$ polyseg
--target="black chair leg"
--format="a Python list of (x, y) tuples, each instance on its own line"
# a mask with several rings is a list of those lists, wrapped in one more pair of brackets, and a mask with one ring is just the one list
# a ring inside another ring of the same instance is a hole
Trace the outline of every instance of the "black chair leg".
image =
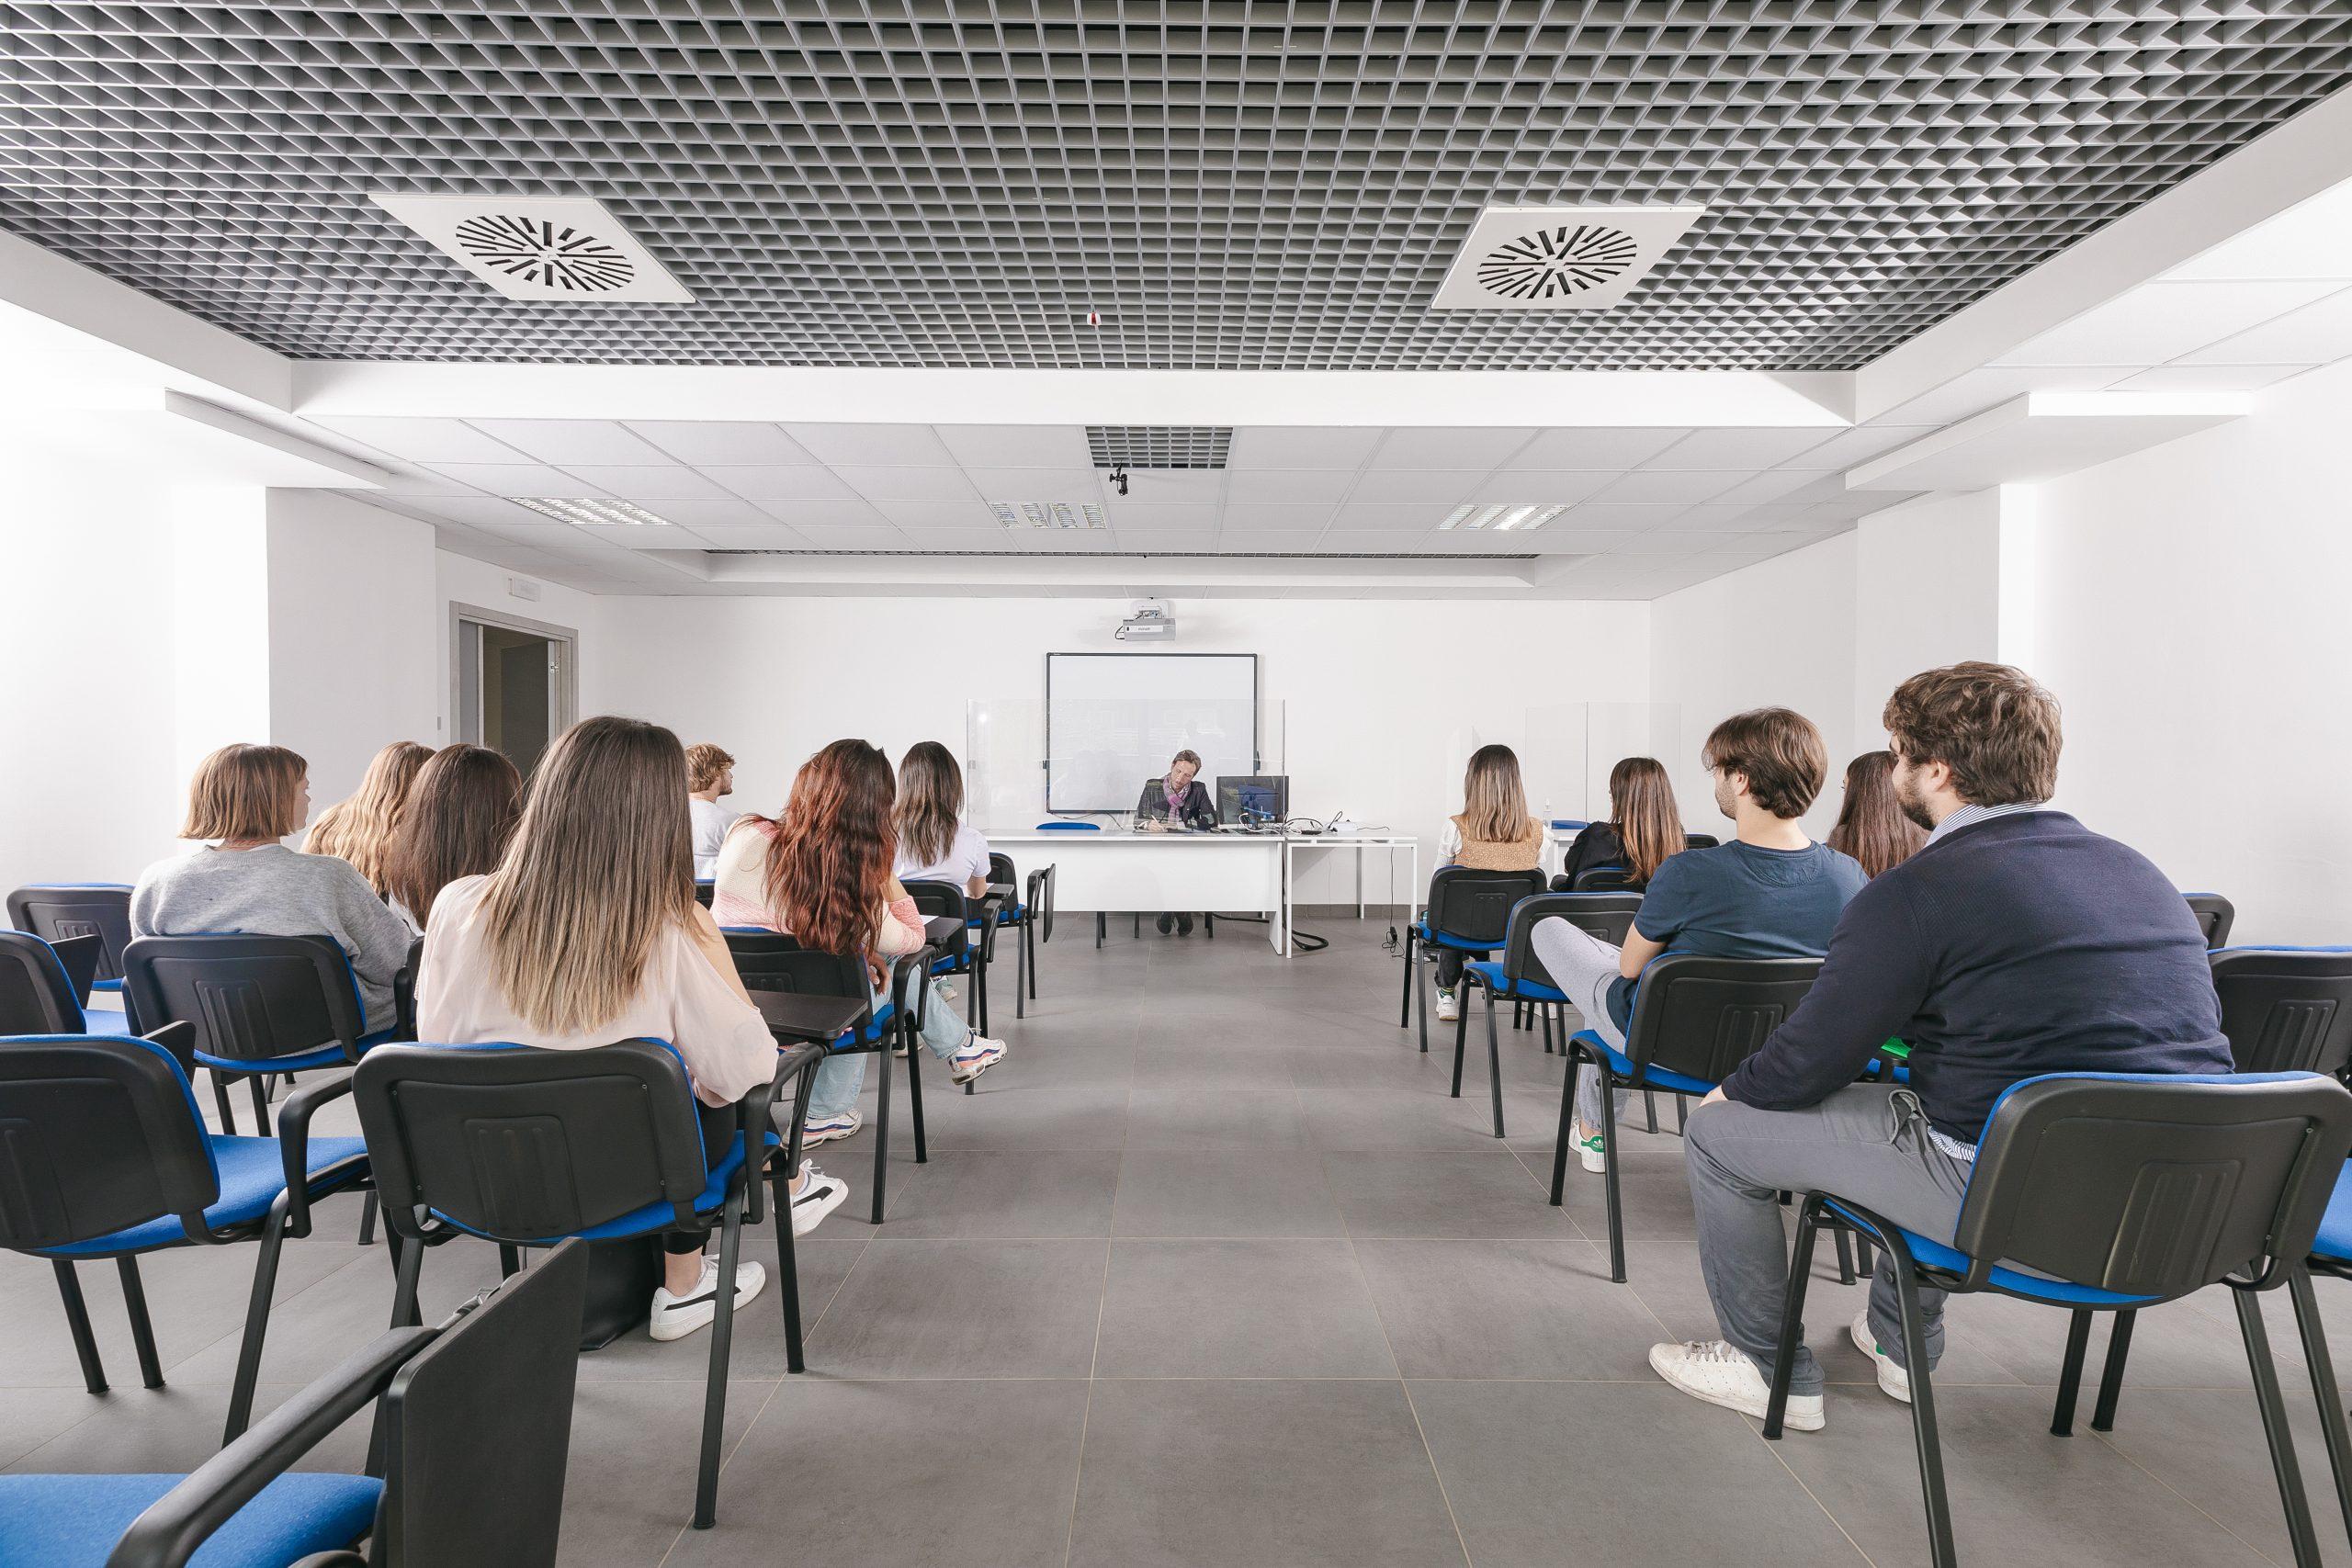
[(264, 1075), (248, 1075), (247, 1079), (254, 1105), (256, 1121), (256, 1136), (269, 1136), (272, 1126), (267, 1091)]
[(74, 1262), (62, 1259), (51, 1260), (68, 1325), (87, 1391), (94, 1394), (107, 1393), (108, 1386)]
[(1553, 1054), (1554, 1048), (1553, 1021), (1553, 1010), (1548, 1005), (1541, 1008), (1543, 1048), (1544, 1054), (1548, 1055)]
[(1028, 1000), (1036, 999), (1036, 927), (1034, 920), (1024, 920), (1021, 930), (1020, 960), (1023, 973), (1021, 981), (1021, 996), (1017, 996), (1016, 1017), (1026, 1016), (1022, 1010), (1023, 996)]
[[(1468, 1010), (1460, 1005), (1468, 987), (1466, 981), (1457, 991), (1457, 1010), (1453, 1076), (1450, 1097), (1460, 1099), (1465, 1049)], [(1491, 1014), (1491, 998), (1489, 998), (1489, 1011)]]
[(217, 1070), (209, 1072), (221, 1133), (226, 1135), (236, 1135), (237, 1132), (232, 1102), (224, 1076)]
[(1429, 1049), (1428, 1030), (1430, 1003), (1430, 964), (1426, 960), (1419, 964), (1414, 983), (1415, 1010), (1420, 1051), (1426, 1055)]
[[(722, 1443), (741, 1227), (741, 1196), (738, 1192), (729, 1197), (724, 1212), (715, 1309), (693, 1525), (696, 1529), (708, 1529), (716, 1523), (716, 1492)], [(780, 1222), (788, 1228), (791, 1221), (787, 1211)]]
[(2320, 1559), (2312, 1524), (2256, 1293), (2247, 1290), (2233, 1290), (2236, 1309), (2297, 1568), (2317, 1568)]
[(1654, 1090), (1644, 1089), (1643, 1093), (1647, 1132), (1652, 1134), (1658, 1134), (1659, 1128)]
[(1095, 946), (1099, 950), (1104, 945), (1107, 923), (1106, 911), (1097, 911), (1095, 924)]
[(2308, 1269), (2300, 1267), (2290, 1270), (2288, 1282), (2306, 1362), (2310, 1372), (2329, 1461), (2332, 1479), (2348, 1536), (2352, 1536), (2352, 1432), (2347, 1431), (2346, 1415)]
[(1552, 1207), (1563, 1204), (1565, 1179), (1572, 1130), (1577, 1081), (1583, 1049), (1571, 1039), (1564, 1043), (1565, 1074), (1549, 1201)]
[(989, 980), (989, 964), (984, 961), (976, 961), (973, 966), (975, 983), (972, 995), (976, 1000), (978, 1019), (976, 1031), (984, 1036), (990, 1035)]
[(797, 1259), (797, 1241), (792, 1222), (792, 1197), (787, 1185), (793, 1174), (772, 1167), (770, 1183), (777, 1228), (778, 1283), (786, 1342), (788, 1372), (805, 1372), (805, 1362)]
[(1803, 1311), (1807, 1292), (1820, 1207), (1818, 1201), (1810, 1197), (1800, 1213), (1792, 1263), (1786, 1284), (1779, 1345), (1770, 1382), (1770, 1389), (1762, 1434), (1768, 1440), (1779, 1440), (1783, 1434), (1786, 1405), (1792, 1380), (1794, 1357), (1802, 1336)]
[(395, 1293), (390, 1327), (395, 1328), (422, 1325), (418, 1302), (422, 1263), (426, 1248), (422, 1240), (410, 1240), (398, 1247)]
[(1404, 969), (1400, 999), (1399, 1028), (1410, 1027), (1415, 974), (1415, 958), (1416, 941), (1412, 929), (1408, 924), (1404, 938)]
[(135, 1255), (124, 1255), (116, 1259), (143, 1385), (152, 1390), (164, 1385), (154, 1339), (151, 1318)]
[[(929, 1048), (921, 1041), (919, 1028), (910, 1028), (905, 1031), (907, 1044), (909, 1109), (917, 1165), (927, 1163), (927, 1141), (921, 1085), (920, 1055)], [(967, 1082), (964, 1087), (968, 1093), (973, 1086)]]
[(223, 1446), (243, 1434), (249, 1425), (285, 1230), (290, 1210), (290, 1194), (281, 1193), (272, 1205), (259, 1246), (247, 1315), (224, 1430)]
[(364, 1247), (373, 1245), (378, 1215), (379, 1200), (376, 1190), (371, 1187), (363, 1192), (363, 1208), (357, 1234), (356, 1245)]
[(523, 1262), (521, 1250), (515, 1244), (502, 1242), (498, 1244), (501, 1280), (506, 1280), (522, 1271)]
[(1912, 1258), (1898, 1237), (1885, 1239), (1896, 1281), (1908, 1382), (1933, 1568), (1956, 1568), (1957, 1559), (1935, 1411), (1929, 1359), (1926, 1345), (1924, 1321)]
[(1499, 1050), (1491, 987), (1481, 987), (1481, 990), (1486, 997), (1485, 1009), (1490, 1074), (1490, 1090), (1495, 1136), (1499, 1140), (1505, 1136), (1503, 1106), (1500, 1087)]
[(2093, 1314), (2086, 1309), (2076, 1309), (2071, 1314), (2067, 1340), (2050, 1430), (2052, 1436), (2066, 1437), (2071, 1434)]
[(2091, 1424), (2094, 1430), (2103, 1432), (2111, 1430), (2137, 1313), (2126, 1310), (2113, 1314), (2100, 1388)]
[(1612, 1282), (1623, 1283), (1627, 1279), (1622, 1214), (1619, 1132), (1615, 1118), (1614, 1088), (1610, 1072), (1596, 1059), (1595, 1069), (1600, 1088), (1599, 1099), (1601, 1107), (1607, 1216), (1610, 1237)]
[(879, 1066), (876, 1109), (871, 1223), (878, 1226), (884, 1220), (888, 1142), (891, 1066), (891, 1053), (886, 1048), (876, 1053)]
[(1849, 1233), (1841, 1227), (1836, 1230), (1834, 1238), (1838, 1265), (1840, 1284), (1850, 1285), (1855, 1282), (1856, 1277)]

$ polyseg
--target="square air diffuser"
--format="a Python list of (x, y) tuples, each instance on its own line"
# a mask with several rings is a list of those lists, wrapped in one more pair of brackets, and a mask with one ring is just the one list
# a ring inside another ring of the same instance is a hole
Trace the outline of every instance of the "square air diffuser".
[(584, 197), (434, 195), (374, 195), (373, 201), (503, 296), (518, 300), (547, 301), (691, 303), (693, 298), (599, 201)]
[(1619, 303), (1706, 210), (1702, 206), (1675, 207), (1488, 207), (1482, 212), (1432, 300), (1431, 309), (1527, 311), (1601, 309)]

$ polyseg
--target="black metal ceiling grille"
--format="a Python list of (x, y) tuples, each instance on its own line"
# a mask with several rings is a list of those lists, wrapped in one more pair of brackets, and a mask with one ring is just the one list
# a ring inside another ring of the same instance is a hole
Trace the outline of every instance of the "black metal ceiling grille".
[(1233, 429), (1226, 426), (1090, 426), (1086, 429), (1092, 464), (1098, 468), (1132, 468), (1216, 470), (1227, 468)]

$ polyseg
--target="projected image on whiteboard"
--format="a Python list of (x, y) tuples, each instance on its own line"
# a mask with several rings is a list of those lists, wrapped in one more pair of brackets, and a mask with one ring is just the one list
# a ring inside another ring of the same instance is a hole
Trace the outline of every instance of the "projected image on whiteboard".
[(1256, 655), (1048, 653), (1047, 658), (1047, 751), (1048, 810), (1057, 812), (1133, 812), (1147, 781), (1164, 776), (1174, 752), (1190, 749), (1203, 758), (1202, 779), (1214, 790), (1216, 776), (1259, 773)]

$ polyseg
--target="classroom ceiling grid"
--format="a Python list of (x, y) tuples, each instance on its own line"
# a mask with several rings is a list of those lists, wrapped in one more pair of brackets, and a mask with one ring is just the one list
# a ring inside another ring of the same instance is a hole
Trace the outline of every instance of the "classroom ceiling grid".
[[(312, 358), (808, 366), (1304, 369), (1851, 369), (1907, 340), (2352, 80), (2352, 8), (2339, 0), (501, 0), (501, 4), (0, 4), (0, 226), (282, 353)], [(370, 194), (437, 191), (596, 197), (693, 292), (693, 304), (540, 303), (502, 299), (369, 201)], [(1428, 303), (1483, 206), (1703, 203), (1708, 211), (1623, 305), (1593, 313), (1432, 311)]]

